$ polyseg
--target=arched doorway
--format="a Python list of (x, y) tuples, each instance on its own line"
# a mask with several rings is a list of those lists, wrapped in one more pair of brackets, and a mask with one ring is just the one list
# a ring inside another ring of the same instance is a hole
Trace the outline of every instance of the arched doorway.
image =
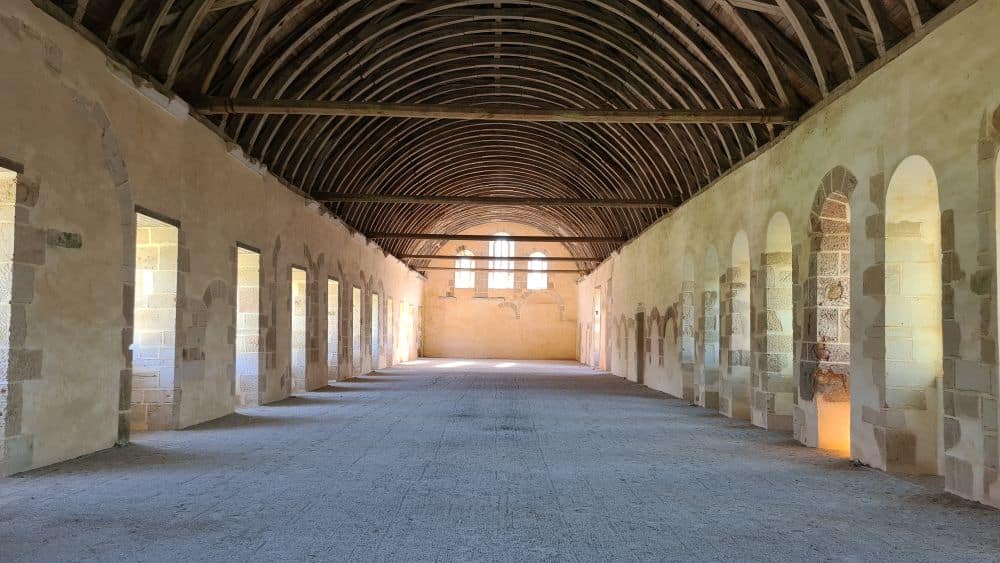
[(797, 416), (796, 438), (807, 445), (829, 450), (845, 457), (850, 455), (851, 423), (850, 371), (851, 363), (850, 331), (851, 323), (851, 228), (849, 198), (856, 184), (856, 178), (844, 168), (838, 166), (824, 177), (814, 201), (811, 222), (809, 273), (804, 289), (805, 298), (803, 336), (804, 357), (800, 361), (799, 392), (799, 412)]
[(601, 288), (596, 288), (594, 294), (593, 326), (592, 327), (592, 365), (596, 368), (603, 368), (601, 362), (602, 356), (601, 352), (602, 334), (601, 326), (602, 320), (602, 311)]
[[(928, 161), (918, 156), (910, 156), (901, 163), (890, 180), (886, 195), (885, 232), (885, 368), (884, 406), (889, 418), (905, 421), (905, 439), (896, 441), (912, 448), (902, 447), (886, 458), (887, 470), (917, 471), (923, 473), (943, 473), (943, 459), (940, 447), (943, 417), (940, 412), (942, 401), (942, 335), (941, 220), (936, 175)], [(898, 434), (900, 429), (886, 429)]]

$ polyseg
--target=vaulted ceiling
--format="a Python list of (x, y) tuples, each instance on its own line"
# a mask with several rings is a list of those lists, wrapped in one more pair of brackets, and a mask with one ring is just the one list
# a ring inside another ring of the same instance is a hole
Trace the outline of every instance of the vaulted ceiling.
[[(799, 115), (906, 38), (917, 33), (952, 0), (206, 0), (34, 0), (38, 4), (61, 9), (68, 24), (81, 27), (196, 106), (205, 98), (439, 104), (497, 108), (633, 110), (780, 109)], [(783, 126), (765, 122), (599, 123), (205, 112), (224, 132), (278, 175), (330, 206), (333, 212), (364, 233), (453, 233), (489, 221), (518, 221), (558, 236), (624, 239), (635, 235), (674, 205), (678, 205), (781, 132)], [(485, 205), (382, 200), (344, 203), (336, 194), (431, 196), (499, 196), (524, 199), (516, 205)], [(384, 239), (381, 245), (394, 254), (431, 252), (441, 241)], [(544, 205), (550, 199), (657, 202), (656, 206)], [(621, 243), (610, 240), (568, 245), (578, 255), (605, 256)]]

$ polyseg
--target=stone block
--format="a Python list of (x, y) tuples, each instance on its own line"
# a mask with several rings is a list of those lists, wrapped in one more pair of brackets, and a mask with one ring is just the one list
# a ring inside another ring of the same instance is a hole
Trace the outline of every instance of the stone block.
[(944, 390), (942, 395), (943, 399), (943, 411), (944, 415), (949, 416), (955, 416), (955, 408), (954, 401), (955, 391), (949, 390)]
[(5, 380), (11, 382), (17, 382), (38, 379), (42, 377), (42, 351), (25, 349), (0, 349), (0, 380)]
[(883, 410), (864, 405), (862, 408), (862, 421), (869, 424), (880, 427), (885, 427), (885, 418)]
[(998, 417), (1000, 413), (998, 413), (998, 403), (996, 399), (983, 397), (981, 406), (982, 412), (982, 426), (985, 431), (995, 432), (999, 430), (998, 423)]
[(118, 410), (121, 411), (129, 409), (132, 399), (132, 384), (133, 374), (131, 369), (120, 370), (119, 385), (119, 391)]
[(33, 450), (33, 437), (29, 435), (22, 434), (12, 436), (0, 437), (0, 475), (10, 475), (22, 472), (27, 470), (32, 466)]
[(960, 356), (960, 349), (962, 334), (961, 326), (957, 321), (953, 320), (942, 321), (943, 357), (956, 357)]
[(954, 416), (961, 418), (966, 418), (978, 420), (981, 416), (981, 395), (973, 393), (953, 392), (954, 410)]
[(993, 388), (990, 380), (992, 373), (988, 366), (983, 365), (977, 362), (973, 362), (965, 360), (955, 360), (955, 389), (962, 391), (971, 391), (989, 394)]
[(147, 410), (146, 405), (137, 403), (132, 405), (129, 411), (129, 425), (133, 431), (145, 431), (149, 429), (147, 421)]
[(992, 295), (995, 293), (994, 282), (994, 268), (984, 268), (973, 273), (970, 279), (970, 288), (972, 292), (978, 295)]
[(0, 264), (0, 279), (10, 279), (10, 286), (0, 288), (0, 301), (9, 301), (16, 304), (27, 304), (32, 302), (34, 297), (34, 287), (35, 267), (29, 264), (5, 262)]
[(885, 289), (885, 267), (881, 264), (876, 264), (866, 269), (862, 275), (862, 291), (865, 296), (877, 296), (884, 295)]
[(945, 456), (945, 486), (946, 490), (959, 494), (968, 498), (973, 496), (974, 490), (974, 474), (972, 465), (968, 461), (951, 456)]
[(118, 412), (117, 433), (115, 444), (120, 447), (127, 445), (130, 440), (130, 411)]
[(996, 469), (1000, 464), (1000, 460), (998, 460), (998, 438), (996, 434), (986, 434), (983, 441), (984, 461), (986, 467)]
[(916, 456), (916, 436), (910, 432), (899, 429), (884, 428), (880, 430), (884, 431), (885, 457), (888, 468), (894, 465), (905, 466), (911, 466), (915, 464)]
[(885, 391), (885, 399), (886, 405), (890, 408), (901, 408), (917, 410), (927, 410), (926, 391), (919, 389), (888, 387)]
[(877, 240), (884, 239), (885, 235), (885, 227), (884, 216), (881, 214), (876, 214), (866, 217), (865, 222), (865, 230), (866, 238), (873, 240)]
[(825, 234), (816, 241), (814, 250), (825, 251), (837, 251), (848, 252), (850, 249), (850, 235), (846, 233), (844, 234)]
[(19, 224), (14, 228), (14, 261), (29, 264), (40, 265), (45, 264), (45, 231), (28, 225)]
[(961, 424), (959, 420), (955, 418), (945, 416), (943, 422), (944, 444), (945, 450), (950, 449), (959, 443), (961, 436)]
[(901, 221), (895, 222), (886, 223), (886, 237), (920, 238), (922, 229), (922, 223), (910, 221)]
[(817, 313), (817, 338), (821, 341), (839, 341), (840, 330), (839, 321), (839, 311), (832, 309), (820, 309)]
[(21, 427), (23, 407), (23, 386), (19, 383), (12, 383), (2, 382), (0, 385), (0, 439), (4, 436), (13, 436), (21, 433)]
[(71, 249), (78, 249), (82, 248), (82, 236), (76, 233), (61, 231), (53, 229), (49, 229), (46, 233), (46, 243), (50, 246)]
[(816, 256), (816, 274), (819, 276), (839, 276), (840, 266), (841, 253), (837, 252), (819, 252)]

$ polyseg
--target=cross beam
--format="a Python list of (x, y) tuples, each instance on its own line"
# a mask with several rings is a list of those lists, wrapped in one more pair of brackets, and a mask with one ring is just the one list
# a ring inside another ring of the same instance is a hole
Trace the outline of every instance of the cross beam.
[(491, 241), (502, 239), (517, 242), (543, 242), (566, 243), (621, 243), (626, 241), (626, 237), (592, 236), (547, 236), (525, 235), (510, 236), (482, 235), (450, 234), (422, 233), (371, 233), (367, 238), (385, 240), (393, 239), (400, 240), (445, 240), (468, 241)]
[(508, 107), (441, 104), (403, 104), (314, 100), (261, 100), (246, 98), (227, 98), (211, 97), (196, 102), (195, 107), (204, 114), (308, 115), (319, 116), (388, 117), (426, 119), (473, 120), (521, 122), (608, 123), (651, 124), (787, 124), (795, 121), (792, 110), (783, 108), (725, 109), (663, 109), (641, 110), (555, 108), (540, 109)]
[(567, 269), (545, 270), (539, 270), (523, 268), (513, 268), (509, 269), (497, 268), (467, 268), (445, 267), (432, 267), (415, 267), (414, 269), (420, 271), (453, 271), (476, 272), (493, 272), (504, 273), (519, 272), (542, 274), (574, 274), (579, 275), (588, 273), (588, 270), (571, 270)]
[(545, 198), (494, 196), (435, 196), (413, 195), (361, 194), (319, 193), (314, 195), (315, 199), (322, 202), (394, 204), (435, 205), (465, 205), (488, 206), (591, 208), (620, 208), (625, 209), (658, 208), (672, 209), (676, 204), (665, 200), (625, 200), (574, 198)]
[(520, 261), (531, 261), (535, 260), (557, 262), (601, 262), (605, 259), (596, 257), (531, 257), (527, 256), (513, 257), (485, 256), (438, 255), (416, 254), (402, 254), (400, 258), (406, 260), (424, 259), (431, 260), (456, 260), (460, 259), (479, 260), (497, 260)]

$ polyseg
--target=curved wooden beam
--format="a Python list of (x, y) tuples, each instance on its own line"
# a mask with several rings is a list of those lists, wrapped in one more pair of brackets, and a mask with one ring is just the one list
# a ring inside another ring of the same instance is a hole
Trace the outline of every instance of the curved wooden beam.
[[(368, 239), (379, 240), (397, 239), (404, 240), (423, 240), (490, 241), (497, 240), (497, 236), (489, 235), (449, 234), (427, 233), (389, 233), (374, 232), (368, 235)], [(501, 238), (514, 242), (542, 242), (565, 243), (606, 242), (625, 242), (626, 238), (619, 236), (559, 236), (537, 235), (519, 235), (515, 236), (506, 236)]]
[(850, 75), (854, 76), (859, 69), (863, 67), (866, 61), (857, 36), (853, 27), (848, 20), (847, 14), (840, 0), (818, 0), (820, 6), (835, 37), (847, 64)]
[(674, 202), (664, 201), (596, 199), (574, 198), (542, 198), (499, 196), (420, 196), (413, 195), (326, 193), (315, 195), (316, 200), (326, 202), (351, 203), (372, 203), (426, 205), (461, 205), (486, 206), (543, 207), (597, 208), (622, 209), (671, 209), (675, 207)]
[(778, 108), (758, 109), (714, 109), (600, 110), (564, 108), (542, 109), (454, 105), (367, 103), (309, 100), (214, 99), (196, 102), (197, 111), (207, 114), (305, 115), (368, 117), (526, 122), (587, 123), (669, 124), (694, 123), (728, 123), (785, 124), (795, 122), (790, 110)]

